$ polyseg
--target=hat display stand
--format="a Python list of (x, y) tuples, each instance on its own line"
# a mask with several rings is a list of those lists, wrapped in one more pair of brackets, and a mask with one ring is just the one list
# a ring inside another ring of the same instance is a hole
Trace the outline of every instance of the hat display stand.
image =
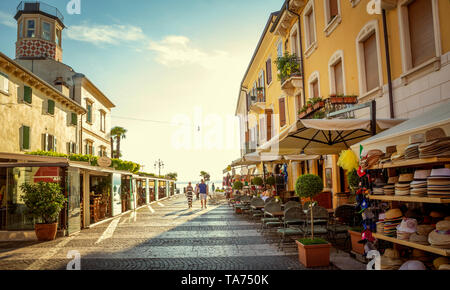
[[(387, 152), (382, 156), (374, 150), (372, 155), (381, 156), (382, 162), (375, 163), (367, 156), (361, 159), (358, 175), (368, 177), (368, 185), (360, 189), (360, 193), (366, 193), (358, 197), (361, 205), (365, 204), (365, 209), (360, 212), (370, 211), (374, 212), (375, 218), (363, 221), (366, 229), (371, 232), (371, 241), (365, 241), (375, 245), (381, 253), (386, 246), (394, 249), (409, 249), (408, 253), (401, 252), (401, 257), (397, 257), (388, 251), (388, 256), (382, 255), (381, 269), (408, 269), (423, 270), (424, 268), (435, 269), (431, 264), (431, 260), (440, 257), (450, 258), (450, 199), (450, 154), (445, 155), (441, 152), (450, 152), (450, 138), (442, 135), (442, 130), (429, 131), (411, 136), (409, 145), (399, 144), (395, 153)], [(384, 185), (381, 179), (370, 178), (370, 176), (384, 176)], [(379, 209), (387, 206), (384, 214), (380, 214)], [(391, 155), (391, 161), (386, 161), (387, 155)], [(440, 211), (444, 214), (438, 215), (433, 211)], [(439, 229), (435, 228), (439, 223)]]

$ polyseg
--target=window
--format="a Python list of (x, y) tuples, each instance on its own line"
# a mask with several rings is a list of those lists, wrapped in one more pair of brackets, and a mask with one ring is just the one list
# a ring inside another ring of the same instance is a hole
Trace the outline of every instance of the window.
[(320, 90), (319, 75), (318, 71), (314, 71), (310, 76), (308, 80), (309, 86), (309, 98), (312, 99), (310, 98), (320, 97)]
[(285, 102), (285, 98), (280, 98), (279, 101), (279, 113), (280, 123), (280, 127), (284, 127), (286, 124), (286, 111)]
[(277, 57), (282, 57), (283, 55), (283, 44), (281, 40), (277, 43)]
[(69, 142), (67, 143), (68, 147), (68, 154), (77, 154), (77, 144), (74, 142)]
[(55, 101), (52, 100), (48, 100), (47, 113), (51, 115), (54, 115), (55, 111)]
[(328, 36), (334, 31), (341, 21), (340, 10), (340, 1), (338, 0), (324, 0), (324, 5), (325, 27), (324, 31), (326, 35), (327, 36)]
[(18, 30), (19, 38), (22, 38), (23, 36), (23, 23), (24, 22), (20, 21), (18, 26)]
[(35, 32), (36, 34), (35, 20), (28, 20), (27, 23), (27, 36), (28, 38), (32, 38), (36, 37)]
[(438, 62), (438, 65), (434, 66), (435, 70), (439, 69), (440, 60), (436, 58), (441, 55), (442, 50), (441, 43), (441, 35), (439, 21), (439, 17), (438, 0), (413, 0), (408, 1), (402, 0), (400, 4), (399, 14), (400, 30), (400, 39), (402, 55), (403, 72), (406, 74), (427, 66), (432, 62)]
[(343, 50), (338, 50), (333, 54), (328, 63), (329, 70), (330, 88), (330, 94), (342, 95), (346, 93), (345, 86), (344, 62)]
[(78, 123), (78, 117), (77, 119), (78, 115), (75, 113), (71, 113), (71, 115), (70, 124), (76, 126)]
[(360, 95), (363, 97), (368, 94), (380, 91), (376, 89), (381, 89), (382, 85), (382, 72), (380, 56), (378, 21), (374, 20), (366, 24), (360, 32), (357, 38), (357, 58), (359, 74)]
[(24, 86), (24, 94), (23, 101), (26, 103), (31, 104), (32, 102), (32, 88), (28, 87), (29, 86)]
[(56, 152), (56, 138), (52, 135), (46, 133), (42, 135), (43, 137), (43, 147), (42, 145), (43, 151), (52, 151)]
[(93, 142), (89, 140), (86, 140), (85, 149), (85, 154), (89, 155), (93, 155), (94, 153), (94, 149)]
[(107, 157), (107, 153), (106, 148), (105, 146), (100, 146), (99, 155), (101, 157)]
[(103, 132), (107, 131), (106, 130), (106, 114), (105, 112), (101, 110), (100, 113), (100, 130)]
[(264, 72), (262, 69), (259, 74), (259, 75), (257, 83), (258, 101), (259, 102), (265, 102), (265, 87)]
[(61, 31), (60, 29), (56, 29), (55, 40), (55, 41), (57, 44), (57, 45), (61, 47)]
[(266, 75), (267, 85), (270, 85), (272, 82), (272, 61), (270, 57), (266, 62)]
[(86, 101), (87, 116), (86, 121), (86, 122), (91, 124), (93, 123), (92, 120), (92, 103), (90, 101)]
[(20, 146), (21, 150), (30, 150), (30, 127), (26, 126), (22, 126), (20, 129)]
[(292, 54), (296, 54), (294, 55), (300, 56), (299, 42), (298, 31), (298, 24), (296, 24), (292, 30), (290, 34), (291, 50)]
[(307, 49), (307, 50), (311, 48), (316, 41), (315, 23), (314, 14), (314, 1), (309, 1), (306, 7), (305, 8), (304, 20), (305, 34), (306, 41), (305, 42)]
[(5, 92), (3, 93), (9, 94), (9, 77), (5, 74), (0, 73), (0, 91)]
[(51, 24), (47, 22), (42, 22), (42, 38), (45, 40), (50, 41), (51, 39)]
[(267, 141), (267, 130), (266, 117), (265, 115), (261, 115), (260, 118), (259, 126), (260, 132), (259, 132), (261, 143), (263, 143)]

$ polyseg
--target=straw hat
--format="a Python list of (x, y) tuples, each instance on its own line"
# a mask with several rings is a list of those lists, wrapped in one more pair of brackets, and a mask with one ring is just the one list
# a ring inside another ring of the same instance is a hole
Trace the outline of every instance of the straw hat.
[(421, 261), (415, 260), (410, 260), (406, 262), (398, 269), (401, 270), (427, 270), (425, 266)]
[(388, 180), (388, 184), (392, 185), (398, 182), (399, 178), (398, 176), (396, 177), (390, 177)]
[(428, 239), (429, 243), (434, 247), (441, 248), (446, 248), (444, 249), (450, 248), (450, 234), (441, 233), (437, 231), (433, 231), (429, 234)]
[(437, 177), (450, 177), (450, 168), (440, 168), (438, 169), (432, 169), (430, 176), (430, 178)]
[(391, 219), (395, 219), (399, 218), (403, 216), (403, 214), (400, 209), (396, 208), (397, 209), (392, 209), (388, 211), (385, 213), (386, 219), (391, 220)]
[(404, 157), (406, 149), (409, 145), (410, 144), (404, 144), (402, 145), (397, 145), (396, 148), (396, 152), (391, 156), (391, 160), (395, 160)]
[(428, 238), (428, 236), (426, 235), (420, 235), (416, 233), (414, 233), (409, 237), (409, 241), (415, 243), (425, 245), (429, 245)]
[(381, 258), (381, 270), (397, 269), (401, 264), (402, 266), (403, 262), (400, 258), (400, 255), (398, 251), (394, 249), (386, 249), (384, 254)]
[(436, 230), (441, 231), (450, 231), (450, 221), (445, 220), (438, 222), (436, 225)]
[(427, 252), (421, 250), (415, 249), (413, 249), (412, 254), (411, 256), (413, 260), (418, 260), (424, 262), (430, 262), (432, 258)]
[(415, 134), (411, 136), (410, 135), (409, 142), (410, 144), (414, 144), (423, 143), (425, 142), (425, 134), (423, 133), (418, 133), (420, 134)]
[(432, 232), (435, 228), (434, 226), (430, 225), (418, 225), (417, 228), (417, 234), (424, 236), (428, 236), (430, 232)]
[(439, 139), (444, 138), (447, 136), (445, 132), (442, 128), (433, 128), (435, 129), (428, 130), (425, 134), (425, 138), (426, 142), (428, 142)]
[(416, 170), (414, 174), (414, 180), (426, 180), (431, 174), (431, 170)]
[(436, 259), (433, 262), (433, 266), (437, 269), (439, 269), (441, 265), (450, 264), (450, 260), (448, 258), (444, 257), (440, 257)]
[(450, 270), (450, 264), (442, 264), (444, 265), (439, 265), (441, 266), (437, 269), (440, 270)]
[(398, 231), (411, 234), (416, 232), (417, 230), (417, 219), (407, 218), (402, 220), (401, 224), (397, 226), (397, 231)]
[(401, 183), (406, 182), (410, 182), (414, 180), (414, 174), (401, 174), (399, 177), (399, 182)]

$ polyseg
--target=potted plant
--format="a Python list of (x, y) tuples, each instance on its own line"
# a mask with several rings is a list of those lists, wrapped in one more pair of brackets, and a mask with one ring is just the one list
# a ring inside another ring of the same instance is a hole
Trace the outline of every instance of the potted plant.
[(312, 267), (329, 266), (330, 246), (332, 245), (325, 240), (318, 238), (314, 238), (314, 225), (313, 208), (317, 202), (313, 202), (313, 197), (314, 197), (323, 191), (323, 181), (319, 176), (311, 174), (301, 175), (297, 180), (295, 191), (300, 198), (309, 198), (311, 201), (310, 205), (311, 231), (311, 237), (298, 240), (296, 242), (298, 246), (299, 259), (301, 263), (307, 267)]
[(355, 104), (359, 101), (358, 100), (356, 95), (347, 95), (349, 96), (344, 96), (344, 103), (347, 104)]
[(270, 176), (266, 178), (265, 182), (267, 185), (274, 186), (276, 182), (275, 178), (274, 176)]
[(56, 239), (57, 228), (58, 224), (57, 223), (58, 217), (66, 202), (66, 198), (62, 193), (62, 189), (59, 184), (44, 182), (40, 182), (35, 184), (24, 183), (20, 187), (24, 194), (22, 199), (28, 209), (28, 213), (41, 222), (35, 223), (35, 231), (38, 241), (48, 241)]
[(343, 95), (341, 95), (331, 94), (329, 100), (330, 98), (330, 103), (333, 104), (342, 104), (344, 101)]
[(279, 73), (278, 74), (278, 78), (282, 83), (292, 76), (297, 76), (301, 75), (299, 58), (294, 54), (289, 54), (287, 51), (284, 56), (278, 57), (275, 61)]
[(359, 243), (359, 242), (362, 238), (362, 232), (364, 231), (362, 227), (352, 227), (352, 228), (348, 230), (351, 240), (352, 250), (355, 253), (362, 255), (364, 255), (365, 251), (364, 248), (364, 244)]
[[(241, 181), (235, 181), (233, 184), (233, 190), (242, 190), (244, 185), (243, 184)], [(237, 214), (242, 213), (242, 211), (239, 207), (235, 207), (235, 211)]]
[(257, 93), (257, 97), (258, 101), (262, 101), (264, 97), (263, 94), (264, 88), (262, 87), (257, 87), (256, 89)]

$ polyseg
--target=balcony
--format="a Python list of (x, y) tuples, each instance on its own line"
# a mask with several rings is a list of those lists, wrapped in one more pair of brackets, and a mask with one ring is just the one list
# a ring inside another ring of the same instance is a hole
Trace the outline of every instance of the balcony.
[(17, 7), (16, 12), (15, 18), (17, 21), (21, 14), (26, 13), (41, 13), (52, 18), (59, 20), (62, 24), (64, 21), (64, 17), (60, 11), (55, 7), (48, 5), (48, 4), (36, 1), (21, 1)]
[(355, 117), (353, 111), (342, 113), (335, 114), (335, 113), (352, 107), (358, 103), (358, 97), (354, 95), (345, 96), (343, 95), (335, 96), (337, 95), (331, 95), (328, 99), (317, 98), (309, 99), (308, 103), (299, 111), (298, 119), (305, 119), (309, 118), (316, 119), (321, 119), (325, 118), (330, 115), (333, 115), (334, 118), (339, 118), (350, 119)]
[(266, 100), (263, 92), (258, 92), (258, 95), (256, 96), (250, 96), (250, 104), (249, 108), (251, 112), (252, 111), (256, 113), (260, 113), (264, 112)]
[(288, 96), (295, 96), (301, 93), (303, 88), (303, 78), (300, 73), (298, 73), (292, 75), (284, 81), (282, 81), (281, 88)]
[(281, 82), (281, 89), (289, 96), (295, 96), (301, 93), (303, 86), (303, 77), (301, 71), (300, 58), (295, 54), (289, 54), (287, 51), (284, 56), (278, 57), (275, 62), (277, 66), (278, 72), (278, 78)]

